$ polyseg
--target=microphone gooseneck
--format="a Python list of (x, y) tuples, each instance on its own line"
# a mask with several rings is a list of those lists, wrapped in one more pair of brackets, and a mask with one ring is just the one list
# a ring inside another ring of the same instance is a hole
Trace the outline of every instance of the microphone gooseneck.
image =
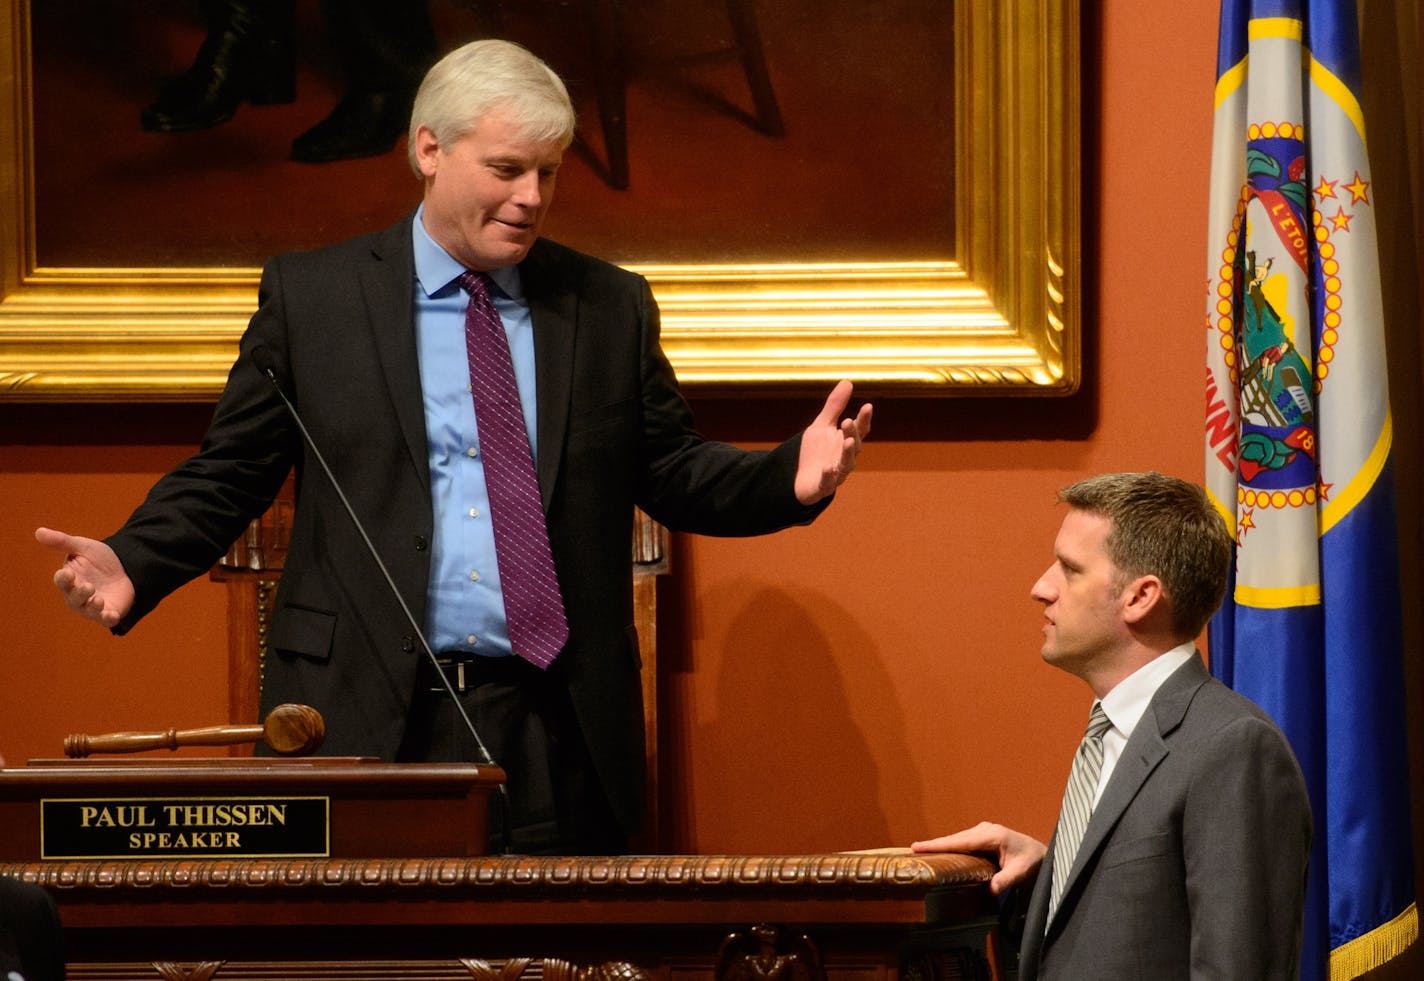
[[(484, 763), (495, 768), (499, 765), (492, 757), (407, 603), (315, 441), (307, 429), (296, 408), (284, 391), (271, 366), (262, 364), (265, 352), (259, 349), (253, 352), (254, 363), (269, 379), (337, 496), (400, 607), (416, 638), (471, 736)], [(506, 854), (511, 848), (510, 807), (506, 785), (501, 782), (498, 787), (500, 797)]]

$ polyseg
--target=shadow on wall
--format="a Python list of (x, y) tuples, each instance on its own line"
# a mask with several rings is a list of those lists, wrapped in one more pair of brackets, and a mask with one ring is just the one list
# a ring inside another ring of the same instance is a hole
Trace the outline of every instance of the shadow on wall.
[[(697, 840), (691, 850), (776, 853), (829, 851), (888, 845), (891, 831), (880, 784), (883, 776), (895, 779), (896, 822), (927, 827), (919, 775), (882, 774), (878, 760), (913, 761), (897, 699), (874, 644), (835, 598), (820, 593), (798, 598), (764, 587), (741, 601), (714, 594), (702, 597), (707, 609), (738, 609), (711, 646), (722, 652), (719, 664), (708, 666), (697, 686), (715, 685), (716, 701), (711, 717), (689, 724), (690, 748), (682, 747), (684, 772), (670, 774), (672, 782), (687, 788), (682, 799), (696, 815)], [(839, 637), (856, 677), (851, 685), (830, 647), (828, 636)]]

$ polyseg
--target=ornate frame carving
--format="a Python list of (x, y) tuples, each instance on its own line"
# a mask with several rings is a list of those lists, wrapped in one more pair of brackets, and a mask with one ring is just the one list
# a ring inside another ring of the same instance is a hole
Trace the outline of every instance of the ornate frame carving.
[[(708, 393), (817, 388), (844, 376), (869, 389), (918, 394), (1067, 395), (1076, 390), (1080, 375), (1079, 0), (956, 0), (954, 50), (956, 85), (956, 233), (945, 257), (906, 262), (651, 265), (636, 267), (650, 278), (663, 311), (665, 347), (686, 387)], [(211, 399), (220, 389), (256, 296), (257, 269), (195, 268), (44, 267), (37, 265), (31, 175), (36, 164), (30, 133), (30, 0), (0, 0), (0, 132), (0, 399), (15, 401), (190, 401)]]

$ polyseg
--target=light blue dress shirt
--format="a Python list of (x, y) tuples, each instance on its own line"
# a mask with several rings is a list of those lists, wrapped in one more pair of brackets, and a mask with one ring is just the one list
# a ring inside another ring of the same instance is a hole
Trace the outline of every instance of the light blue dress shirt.
[[(471, 391), (465, 339), (465, 318), (468, 296), (455, 280), (465, 271), (424, 229), (422, 205), (413, 223), (415, 274), (415, 329), (428, 442), (434, 526), (425, 626), (426, 636), (435, 651), (496, 655), (511, 654), (498, 570), (488, 494)], [(495, 288), (491, 293), (507, 335), (531, 448), (537, 455), (534, 344), (532, 319), (516, 267), (490, 272)]]

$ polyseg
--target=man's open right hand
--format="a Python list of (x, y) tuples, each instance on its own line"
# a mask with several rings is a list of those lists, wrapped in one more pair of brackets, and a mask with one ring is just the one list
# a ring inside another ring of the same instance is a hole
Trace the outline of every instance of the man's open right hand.
[(85, 617), (109, 628), (116, 626), (132, 608), (135, 598), (135, 589), (117, 556), (107, 544), (97, 540), (75, 536), (46, 528), (38, 528), (34, 536), (40, 544), (64, 553), (65, 559), (53, 578), (56, 587), (64, 594), (66, 605)]

